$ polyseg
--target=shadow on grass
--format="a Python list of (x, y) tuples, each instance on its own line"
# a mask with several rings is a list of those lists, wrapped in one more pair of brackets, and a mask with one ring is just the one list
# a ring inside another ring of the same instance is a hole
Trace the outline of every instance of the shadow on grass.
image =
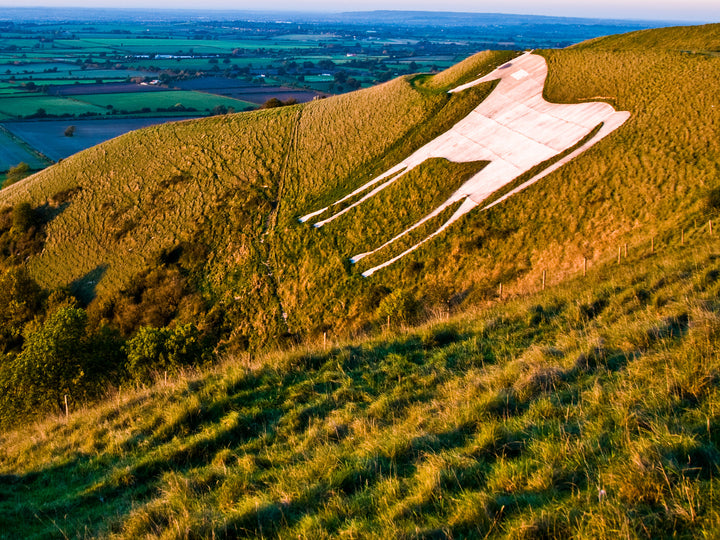
[(108, 268), (108, 265), (104, 264), (98, 266), (83, 276), (77, 279), (70, 284), (70, 293), (86, 306), (95, 298), (97, 285), (104, 275)]

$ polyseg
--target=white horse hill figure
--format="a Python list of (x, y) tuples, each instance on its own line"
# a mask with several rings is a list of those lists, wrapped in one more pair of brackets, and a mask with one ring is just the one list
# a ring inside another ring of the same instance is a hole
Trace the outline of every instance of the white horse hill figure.
[(355, 262), (382, 249), (439, 214), (455, 203), (463, 201), (453, 215), (434, 232), (399, 255), (362, 273), (366, 277), (406, 255), (447, 228), (451, 224), (483, 202), (490, 195), (530, 169), (574, 146), (600, 125), (598, 132), (582, 145), (538, 174), (483, 209), (489, 208), (527, 187), (565, 164), (623, 124), (630, 116), (630, 112), (619, 112), (607, 103), (595, 102), (576, 104), (554, 104), (543, 100), (542, 93), (547, 74), (547, 65), (543, 57), (527, 52), (483, 77), (449, 91), (459, 92), (483, 82), (501, 79), (492, 93), (466, 117), (446, 132), (419, 149), (403, 161), (331, 205), (299, 219), (304, 222), (324, 213), (330, 208), (373, 188), (357, 201), (331, 216), (315, 223), (316, 228), (332, 221), (374, 195), (429, 158), (445, 158), (453, 162), (489, 161), (487, 165), (463, 184), (448, 200), (422, 219), (395, 237), (371, 251), (354, 256), (351, 260)]

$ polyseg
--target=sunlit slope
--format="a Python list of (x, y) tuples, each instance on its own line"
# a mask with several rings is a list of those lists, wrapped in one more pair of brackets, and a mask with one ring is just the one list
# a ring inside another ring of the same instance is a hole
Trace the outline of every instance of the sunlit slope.
[[(711, 53), (719, 25), (701, 27), (650, 31), (600, 39), (567, 50), (539, 51), (548, 59), (549, 73), (544, 95), (550, 102), (604, 101), (632, 115), (624, 125), (582, 155), (524, 191), (485, 212), (474, 211), (403, 260), (365, 279), (359, 273), (397, 254), (429, 231), (419, 229), (401, 242), (352, 265), (348, 258), (385, 242), (434, 209), (485, 163), (455, 164), (442, 159), (429, 161), (382, 192), (318, 231), (297, 218), (334, 201), (400, 161), (459, 121), (491, 91), (488, 84), (449, 97), (445, 89), (486, 73), (510, 57), (506, 54), (482, 54), (434, 77), (400, 79), (369, 90), (289, 108), (153, 128), (118, 139), (69, 159), (0, 195), (0, 204), (30, 199), (38, 206), (60, 191), (83, 186), (50, 224), (45, 250), (26, 264), (45, 286), (73, 285), (91, 298), (93, 286), (100, 302), (126, 286), (134, 274), (162, 263), (162, 254), (186, 243), (202, 246), (194, 283), (206, 301), (223, 308), (236, 334), (256, 345), (283, 335), (302, 337), (347, 333), (380, 324), (389, 314), (378, 305), (392, 294), (404, 299), (389, 311), (402, 320), (494, 296), (501, 281), (506, 294), (538, 288), (544, 270), (549, 284), (580, 272), (585, 258), (590, 266), (615, 256), (620, 245), (634, 251), (655, 242), (659, 247), (711, 218), (705, 203), (708, 192), (720, 184), (720, 102), (720, 57)], [(431, 229), (448, 216), (442, 215), (427, 225)]]
[[(295, 153), (299, 131), (313, 133), (300, 143), (312, 157), (296, 186), (304, 191), (317, 180), (319, 170), (328, 175), (341, 175), (383, 152), (417, 122), (426, 119), (427, 102), (402, 78), (378, 88), (309, 105), (165, 125), (132, 133), (81, 153), (1, 194), (4, 203), (22, 198), (38, 205), (60, 191), (80, 189), (49, 227), (45, 252), (30, 263), (34, 273), (47, 286), (70, 282), (101, 266), (107, 269), (97, 288), (99, 292), (116, 289), (160, 251), (190, 238), (207, 219), (243, 220), (236, 215), (241, 214), (250, 223), (232, 230), (234, 234), (255, 236), (269, 212), (268, 203), (276, 201), (289, 153)], [(386, 118), (403, 116), (405, 122), (386, 125)], [(232, 241), (229, 234), (223, 240)]]
[(0, 434), (0, 538), (236, 538), (498, 538), (517, 539), (716, 538), (720, 529), (720, 390), (718, 386), (720, 335), (720, 263), (717, 240), (706, 234), (651, 256), (631, 253), (619, 270), (614, 261), (545, 291), (405, 332), (395, 326), (375, 338), (322, 344), (271, 355), (243, 355), (210, 372), (168, 380), (140, 390), (125, 387), (100, 404)]
[[(200, 277), (195, 283), (208, 301), (243, 305), (226, 309), (239, 311), (249, 333), (258, 328), (272, 337), (289, 329), (280, 319), (283, 308), (276, 295), (277, 279), (297, 264), (295, 251), (308, 242), (320, 244), (307, 252), (312, 266), (299, 279), (323, 278), (318, 268), (333, 268), (325, 259), (343, 260), (344, 249), (315, 242), (296, 221), (296, 214), (327, 190), (344, 189), (423, 143), (464, 116), (485, 97), (491, 86), (453, 98), (442, 89), (425, 88), (422, 77), (398, 79), (374, 88), (298, 106), (158, 126), (128, 134), (79, 154), (0, 193), (0, 207), (26, 201), (39, 208), (58, 198), (69, 201), (52, 210), (43, 252), (26, 262), (32, 274), (44, 287), (68, 286), (86, 299), (102, 302), (127, 286), (135, 275), (160, 264), (158, 258), (180, 245), (201, 246), (202, 260), (195, 261)], [(455, 68), (447, 81), (491, 70), (514, 54), (489, 52), (476, 55), (465, 71)], [(421, 192), (428, 178), (431, 185), (454, 182), (444, 174), (433, 178), (419, 177)], [(276, 247), (288, 242), (295, 244), (289, 254)], [(285, 233), (291, 228), (298, 229), (289, 240)], [(400, 212), (395, 224), (402, 227)]]
[[(384, 250), (350, 268), (345, 258), (384, 242), (403, 230), (402, 224), (379, 225), (390, 215), (407, 212), (406, 193), (400, 185), (391, 187), (397, 191), (361, 205), (319, 231), (291, 229), (282, 248), (303, 267), (313, 268), (315, 253), (304, 249), (308, 242), (336, 243), (336, 258), (325, 256), (325, 262), (336, 267), (335, 272), (301, 273), (280, 283), (280, 290), (296, 328), (312, 328), (306, 306), (322, 300), (324, 324), (352, 324), (367, 307), (367, 295), (348, 295), (342, 287), (356, 286), (355, 291), (377, 287), (410, 291), (413, 297), (440, 310), (463, 299), (478, 300), (495, 295), (500, 281), (508, 292), (539, 288), (544, 269), (552, 282), (581, 271), (585, 257), (590, 265), (615, 256), (619, 246), (642, 250), (654, 240), (657, 246), (680, 238), (683, 228), (698, 227), (712, 217), (704, 204), (709, 191), (719, 185), (720, 138), (716, 137), (720, 123), (720, 103), (715, 104), (720, 86), (720, 57), (682, 53), (676, 42), (687, 31), (694, 45), (714, 39), (719, 27), (715, 26), (664, 31), (647, 48), (644, 35), (617, 36), (617, 46), (603, 42), (569, 50), (541, 51), (550, 64), (545, 96), (551, 102), (572, 103), (601, 100), (632, 114), (625, 125), (579, 157), (530, 188), (486, 212), (475, 211), (445, 233), (401, 261), (366, 280), (357, 280), (357, 273), (398, 254), (408, 245)], [(301, 215), (338, 199), (331, 194), (299, 210)], [(667, 38), (666, 47), (657, 45)]]

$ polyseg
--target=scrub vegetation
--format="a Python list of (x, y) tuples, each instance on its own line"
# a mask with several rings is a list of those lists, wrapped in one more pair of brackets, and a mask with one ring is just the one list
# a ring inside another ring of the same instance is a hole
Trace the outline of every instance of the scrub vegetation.
[(718, 531), (717, 377), (719, 253), (714, 223), (720, 210), (719, 57), (709, 54), (720, 38), (720, 25), (611, 36), (569, 49), (541, 51), (550, 65), (545, 97), (554, 102), (605, 101), (633, 115), (623, 127), (548, 177), (486, 212), (475, 211), (401, 261), (365, 279), (359, 274), (372, 260), (352, 265), (347, 257), (380, 245), (426, 213), (484, 164), (430, 160), (374, 197), (319, 230), (297, 220), (386, 170), (463, 117), (493, 89), (491, 83), (449, 96), (445, 90), (511, 60), (515, 52), (483, 53), (442, 74), (402, 77), (376, 87), (305, 104), (150, 127), (87, 150), (0, 191), (0, 423), (0, 536), (202, 537), (595, 538), (711, 537)]

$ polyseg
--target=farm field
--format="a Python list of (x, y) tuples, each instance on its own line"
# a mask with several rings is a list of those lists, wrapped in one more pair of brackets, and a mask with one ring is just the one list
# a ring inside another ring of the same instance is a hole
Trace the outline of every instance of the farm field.
[[(147, 117), (141, 118), (74, 120), (30, 121), (10, 122), (1, 125), (6, 129), (49, 158), (55, 161), (68, 157), (80, 151), (125, 133), (149, 126), (168, 122), (170, 119), (166, 117)], [(27, 157), (18, 159), (19, 155), (8, 154), (6, 158), (4, 154), (0, 154), (0, 167), (8, 168), (22, 161), (28, 162), (32, 168), (42, 168), (46, 166), (37, 160), (30, 162)], [(71, 125), (75, 126), (75, 131), (72, 137), (64, 136), (64, 130)], [(186, 120), (190, 117), (185, 116), (173, 118), (174, 121)], [(0, 144), (5, 152), (5, 140), (1, 139)]]
[(175, 108), (182, 110), (194, 109), (202, 113), (210, 113), (214, 107), (222, 106), (239, 111), (249, 108), (256, 108), (253, 103), (207, 93), (192, 91), (166, 91), (164, 92), (134, 93), (119, 93), (88, 95), (80, 95), (72, 96), (72, 99), (105, 109), (127, 110), (133, 112), (146, 108), (155, 111), (160, 108), (166, 109)]
[(33, 169), (43, 169), (47, 164), (27, 148), (27, 146), (18, 141), (0, 125), (0, 171), (6, 171), (22, 162), (26, 163)]
[(58, 116), (66, 115), (71, 116), (87, 114), (104, 114), (106, 111), (95, 105), (66, 98), (50, 96), (35, 96), (31, 97), (6, 97), (0, 98), (0, 112), (9, 117), (19, 118), (37, 114), (42, 109), (47, 114)]

